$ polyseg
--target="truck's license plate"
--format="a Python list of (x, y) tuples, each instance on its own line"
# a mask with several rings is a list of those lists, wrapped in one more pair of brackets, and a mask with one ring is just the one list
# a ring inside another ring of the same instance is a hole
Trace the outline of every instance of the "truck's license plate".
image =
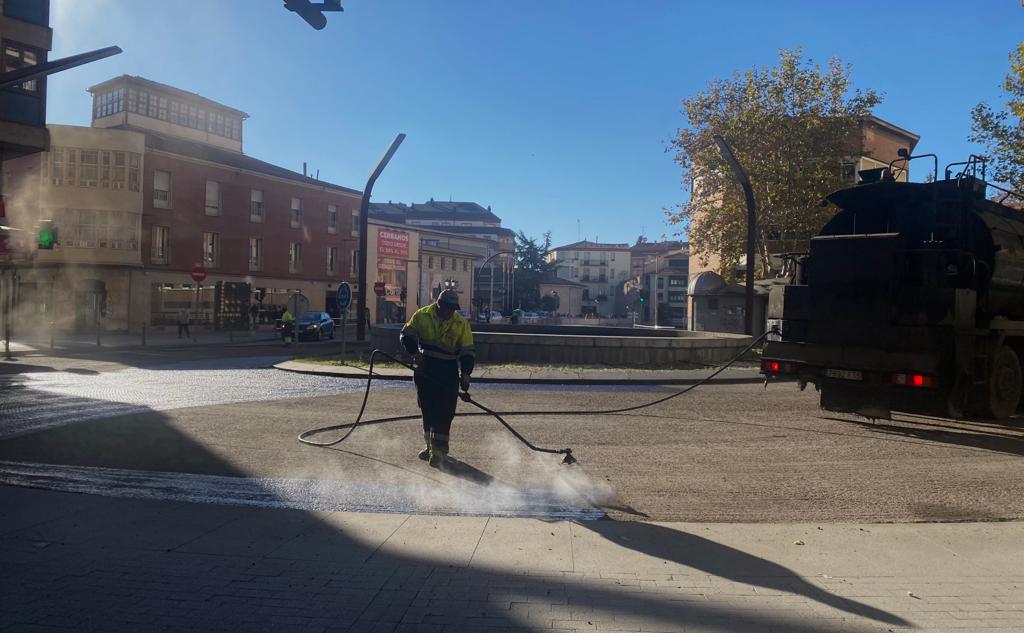
[(824, 375), (833, 378), (861, 381), (863, 380), (863, 372), (854, 370), (848, 370), (828, 368), (823, 371)]

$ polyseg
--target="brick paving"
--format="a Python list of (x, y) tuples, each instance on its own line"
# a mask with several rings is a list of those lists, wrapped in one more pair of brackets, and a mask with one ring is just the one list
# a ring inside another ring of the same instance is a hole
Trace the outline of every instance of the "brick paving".
[(0, 631), (207, 632), (446, 632), (547, 631), (782, 632), (955, 631), (1019, 632), (1024, 626), (1024, 523), (826, 527), (825, 536), (799, 547), (790, 539), (806, 526), (666, 524), (620, 524), (610, 532), (607, 521), (565, 523), (534, 520), (310, 512), (108, 498), (0, 486)]

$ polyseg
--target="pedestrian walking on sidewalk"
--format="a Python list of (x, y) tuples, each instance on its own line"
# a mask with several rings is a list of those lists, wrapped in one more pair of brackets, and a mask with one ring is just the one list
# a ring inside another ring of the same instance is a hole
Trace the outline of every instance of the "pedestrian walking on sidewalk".
[(449, 290), (442, 291), (435, 302), (416, 311), (402, 329), (399, 341), (414, 360), (414, 380), (417, 390), (417, 403), (422, 413), (425, 447), (419, 454), (420, 459), (428, 461), (431, 466), (440, 467), (448, 463), (450, 429), (456, 409), (459, 389), (468, 390), (475, 360), (472, 334), (469, 323), (458, 311), (460, 307), (457, 291)]
[(191, 337), (190, 330), (190, 313), (187, 307), (183, 307), (179, 309), (177, 316), (178, 338), (182, 338), (182, 333), (184, 332), (186, 338)]

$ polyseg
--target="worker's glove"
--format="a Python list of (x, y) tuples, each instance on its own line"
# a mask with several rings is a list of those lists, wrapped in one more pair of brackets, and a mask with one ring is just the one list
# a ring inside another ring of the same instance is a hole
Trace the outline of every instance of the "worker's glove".
[(468, 391), (470, 384), (470, 374), (462, 374), (460, 381), (460, 386), (463, 391)]
[(424, 361), (424, 356), (421, 352), (417, 352), (412, 355), (412, 363), (415, 370), (422, 368)]

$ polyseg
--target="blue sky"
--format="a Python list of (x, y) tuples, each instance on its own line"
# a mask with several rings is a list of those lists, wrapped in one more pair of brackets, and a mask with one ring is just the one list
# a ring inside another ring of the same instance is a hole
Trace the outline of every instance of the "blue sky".
[(50, 0), (55, 58), (115, 43), (125, 50), (121, 55), (53, 76), (49, 84), (48, 122), (89, 125), (89, 86), (119, 74), (134, 74), (192, 91), (247, 112), (245, 152), (300, 172), (304, 160), (322, 179), (361, 189), (371, 168), (398, 131), (409, 136), (376, 186), (374, 200), (420, 202), (430, 198), (468, 200), (491, 206), (507, 226), (537, 237), (550, 229), (557, 244), (585, 238), (632, 243), (642, 231), (652, 240), (671, 232), (661, 210), (684, 200), (679, 169), (665, 150), (675, 130), (685, 124), (678, 101), (701, 90), (709, 81), (755, 65), (773, 65), (779, 48), (803, 47), (806, 56), (822, 62), (834, 55), (853, 65), (854, 84), (885, 93), (876, 114), (923, 137), (917, 151), (938, 153), (943, 163), (961, 160), (977, 148), (968, 143), (971, 107), (981, 100), (998, 101), (1009, 51), (1024, 38), (1024, 9), (1018, 0), (888, 2), (744, 2), (500, 0), (342, 0), (346, 12), (330, 14), (327, 29), (315, 32), (277, 0)]

